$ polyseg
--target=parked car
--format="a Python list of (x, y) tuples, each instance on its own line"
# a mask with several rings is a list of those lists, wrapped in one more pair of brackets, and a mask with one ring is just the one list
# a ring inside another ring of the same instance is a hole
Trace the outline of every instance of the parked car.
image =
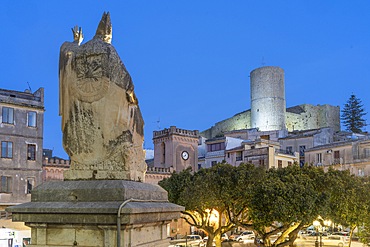
[(253, 231), (243, 231), (245, 232), (241, 233), (242, 234), (238, 236), (236, 240), (240, 242), (248, 241), (248, 243), (251, 239), (252, 240), (254, 241), (255, 235)]
[(222, 233), (221, 240), (222, 241), (228, 241), (229, 239), (228, 235), (225, 233), (223, 235)]
[(349, 232), (343, 231), (339, 231), (341, 232), (334, 232), (330, 235), (348, 236), (349, 236)]
[(239, 234), (234, 233), (230, 235), (229, 238), (230, 241), (236, 241), (236, 239), (241, 235)]
[[(222, 234), (221, 239), (222, 243), (224, 241), (228, 241), (229, 239), (226, 233), (225, 233), (223, 234)], [(206, 245), (206, 244), (208, 240), (208, 236), (207, 236), (203, 238), (203, 241), (205, 245)], [(213, 245), (211, 246), (216, 246), (215, 241), (213, 241)]]
[(170, 243), (169, 247), (185, 247), (183, 246), (191, 247), (204, 247), (205, 245), (201, 236), (199, 235), (188, 235), (180, 239), (175, 239), (170, 241)]
[(335, 246), (342, 247), (346, 245), (348, 245), (348, 241), (346, 236), (336, 235), (331, 235), (327, 237), (321, 239), (323, 245), (326, 246)]

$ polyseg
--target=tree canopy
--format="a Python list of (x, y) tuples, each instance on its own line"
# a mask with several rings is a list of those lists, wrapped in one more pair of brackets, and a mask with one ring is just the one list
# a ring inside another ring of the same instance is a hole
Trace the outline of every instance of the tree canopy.
[(189, 169), (174, 174), (169, 178), (163, 180), (158, 184), (168, 191), (170, 201), (184, 206), (183, 218), (191, 225), (203, 230), (208, 234), (207, 246), (211, 246), (214, 239), (217, 246), (221, 246), (221, 235), (234, 228), (236, 219), (247, 217), (247, 208), (246, 199), (251, 192), (250, 191), (253, 187), (252, 185), (257, 183), (264, 174), (263, 168), (256, 168), (252, 165), (241, 165), (236, 167), (223, 163), (208, 169), (202, 169), (193, 174)]
[(346, 128), (346, 130), (356, 133), (360, 133), (362, 132), (362, 128), (366, 126), (366, 121), (363, 117), (367, 114), (366, 113), (363, 106), (362, 101), (353, 94), (352, 94), (344, 106), (343, 110), (342, 108), (342, 112), (341, 119), (343, 124)]
[(330, 194), (329, 203), (329, 208), (328, 212), (329, 216), (334, 222), (350, 229), (350, 234), (351, 238), (356, 227), (362, 227), (367, 221), (368, 223), (370, 204), (369, 206), (370, 198), (370, 186), (366, 179), (361, 177), (356, 177), (350, 174), (348, 170), (344, 171), (340, 171), (331, 169), (328, 172), (327, 186)]
[(326, 219), (330, 219), (352, 230), (357, 226), (370, 226), (369, 208), (370, 202), (370, 184), (362, 178), (351, 176), (348, 171), (335, 171), (330, 169), (326, 174), (322, 168), (309, 166), (300, 168), (297, 164), (283, 168), (266, 170), (262, 168), (247, 164), (242, 164), (236, 167), (223, 163), (208, 169), (202, 169), (194, 173), (189, 169), (174, 174), (169, 178), (163, 180), (158, 184), (168, 191), (169, 201), (186, 207), (182, 217), (191, 225), (203, 230), (208, 234), (207, 247), (211, 246), (214, 238), (217, 247), (221, 246), (221, 234), (228, 232), (236, 226), (240, 226), (253, 231), (261, 239), (260, 246), (270, 247), (280, 247), (292, 245), (301, 229), (310, 225), (320, 216)]

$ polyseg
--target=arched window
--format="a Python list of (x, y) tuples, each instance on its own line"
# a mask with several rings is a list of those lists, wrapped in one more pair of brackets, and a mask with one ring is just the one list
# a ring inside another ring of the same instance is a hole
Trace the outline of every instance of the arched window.
[(165, 144), (166, 143), (162, 142), (161, 147), (161, 164), (165, 164), (166, 149)]

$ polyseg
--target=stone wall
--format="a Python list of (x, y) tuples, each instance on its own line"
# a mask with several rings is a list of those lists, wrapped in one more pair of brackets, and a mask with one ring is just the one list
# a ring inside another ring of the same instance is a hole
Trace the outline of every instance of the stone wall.
[(298, 106), (292, 107), (287, 109), (286, 120), (286, 126), (289, 131), (298, 130), (303, 130), (316, 129), (326, 127), (332, 127), (336, 131), (340, 131), (340, 106), (322, 105), (318, 105), (316, 106), (308, 104), (303, 104)]
[(216, 123), (215, 125), (208, 129), (200, 133), (200, 135), (206, 138), (213, 138), (219, 135), (223, 135), (224, 131), (225, 132), (236, 130), (247, 129), (251, 128), (251, 114), (250, 110), (249, 110), (236, 114), (232, 117), (221, 121)]
[[(297, 105), (286, 109), (286, 127), (288, 131), (316, 129), (326, 127), (332, 127), (334, 131), (340, 131), (340, 106), (324, 105), (318, 105), (316, 106), (308, 104)], [(239, 130), (251, 128), (251, 111), (249, 110), (236, 114), (232, 117), (218, 122), (210, 128), (201, 132), (200, 135), (207, 138), (211, 138), (222, 135), (226, 132), (235, 130)]]

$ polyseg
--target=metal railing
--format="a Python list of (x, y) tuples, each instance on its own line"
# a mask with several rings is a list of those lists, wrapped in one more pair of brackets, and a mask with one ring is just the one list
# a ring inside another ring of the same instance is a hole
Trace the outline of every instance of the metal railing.
[(5, 211), (0, 211), (0, 219), (11, 219), (12, 213)]

